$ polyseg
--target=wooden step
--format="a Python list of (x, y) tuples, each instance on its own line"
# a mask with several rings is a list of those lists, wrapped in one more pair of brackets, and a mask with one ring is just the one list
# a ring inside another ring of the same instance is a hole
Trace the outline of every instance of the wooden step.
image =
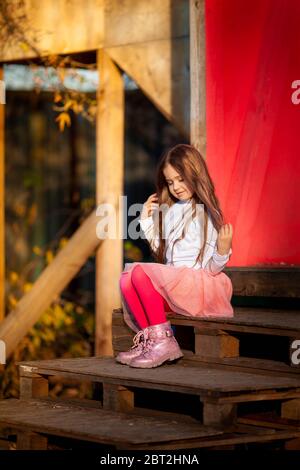
[[(219, 362), (223, 359), (245, 358), (239, 353), (247, 347), (251, 349), (247, 352), (253, 357), (253, 369), (266, 369), (266, 360), (272, 360), (274, 348), (278, 358), (273, 359), (272, 370), (284, 374), (300, 374), (300, 367), (293, 362), (294, 341), (300, 339), (300, 310), (268, 309), (239, 307), (234, 309), (234, 318), (211, 317), (203, 318), (191, 318), (169, 312), (168, 317), (175, 329), (175, 335), (181, 347), (190, 350), (199, 359), (209, 362)], [(113, 345), (115, 353), (129, 348), (132, 344), (132, 338), (134, 334), (124, 322), (122, 309), (115, 309), (113, 313)], [(247, 361), (239, 361), (239, 367), (251, 368), (250, 356)], [(271, 336), (272, 344), (268, 343)], [(187, 358), (194, 359), (190, 354)]]
[(117, 448), (135, 447), (164, 445), (171, 446), (180, 445), (184, 447), (186, 441), (191, 441), (196, 446), (198, 441), (203, 437), (216, 436), (223, 433), (219, 430), (196, 423), (184, 423), (151, 417), (137, 416), (94, 408), (81, 407), (77, 405), (64, 404), (58, 401), (42, 400), (23, 400), (10, 399), (0, 401), (0, 424), (17, 430), (59, 436), (96, 443), (111, 445)]
[(46, 449), (48, 436), (58, 436), (74, 440), (74, 449), (78, 440), (109, 446), (119, 449), (173, 449), (206, 448), (217, 446), (221, 446), (290, 439), (300, 437), (300, 430), (292, 427), (279, 430), (251, 425), (240, 424), (223, 430), (209, 426), (204, 426), (196, 422), (187, 422), (148, 416), (147, 417), (110, 411), (67, 403), (60, 400), (39, 399), (24, 400), (9, 399), (0, 401), (0, 425), (5, 427), (9, 430), (11, 436), (17, 435), (17, 449)]
[[(196, 368), (180, 360), (178, 364), (166, 365), (153, 369), (138, 369), (118, 364), (112, 357), (93, 357), (89, 358), (64, 359), (23, 362), (19, 365), (21, 393), (21, 398), (29, 398), (39, 395), (47, 395), (48, 377), (55, 376), (103, 383), (103, 407), (108, 410), (121, 411), (133, 410), (135, 403), (135, 393), (139, 390), (156, 390), (170, 392), (170, 400), (174, 400), (179, 413), (183, 405), (181, 400), (177, 395), (183, 394), (192, 395), (199, 397), (202, 409), (203, 423), (209, 425), (227, 425), (236, 422), (237, 403), (246, 403), (262, 401), (266, 402), (300, 398), (300, 382), (299, 378), (265, 376), (258, 374), (224, 370), (202, 363)], [(194, 409), (195, 417), (198, 413), (198, 409)]]

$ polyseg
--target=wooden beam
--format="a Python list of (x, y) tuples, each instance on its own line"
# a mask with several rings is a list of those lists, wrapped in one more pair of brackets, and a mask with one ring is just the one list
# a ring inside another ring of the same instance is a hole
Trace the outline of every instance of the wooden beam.
[(189, 37), (183, 37), (176, 39), (166, 39), (123, 46), (110, 48), (106, 50), (111, 57), (136, 83), (143, 92), (153, 103), (162, 114), (188, 139), (190, 131), (190, 101), (189, 64)]
[(180, 38), (189, 34), (188, 13), (188, 0), (124, 0), (120, 1), (116, 0), (105, 0), (105, 29), (104, 48), (154, 41), (171, 38)]
[[(51, 54), (67, 54), (125, 45), (174, 37), (188, 36), (188, 0), (84, 0), (61, 0), (57, 1), (49, 0), (24, 0), (24, 18), (18, 25), (21, 31), (25, 28), (25, 35), (18, 37), (0, 50), (0, 61), (4, 62), (32, 58), (37, 55), (33, 48), (27, 47), (25, 40), (37, 47), (40, 53), (44, 56)], [(19, 15), (23, 13), (20, 9)]]
[[(98, 103), (96, 142), (96, 201), (98, 205), (105, 198), (121, 221), (122, 210), (119, 206), (120, 197), (123, 193), (124, 163), (124, 86), (121, 73), (105, 50), (98, 50), (97, 60), (100, 82), (97, 95)], [(115, 239), (108, 237), (102, 241), (96, 255), (96, 331), (95, 350), (97, 355), (112, 355), (112, 310), (121, 305), (119, 286), (119, 279), (121, 274), (123, 262), (123, 240), (118, 232)]]
[(190, 0), (190, 82), (191, 86), (190, 101), (191, 105), (190, 118), (190, 142), (200, 151), (204, 158), (206, 157), (206, 44), (205, 21), (205, 0)]
[(100, 239), (101, 233), (97, 232), (97, 218), (96, 211), (93, 211), (71, 238), (67, 244), (56, 256), (39, 277), (31, 289), (19, 302), (14, 310), (8, 314), (0, 325), (0, 338), (6, 343), (6, 353), (7, 357), (12, 353), (20, 341), (27, 333), (54, 299), (58, 296), (73, 278), (85, 263), (87, 259), (94, 251), (101, 241)]
[[(57, 1), (49, 0), (24, 0), (24, 8), (18, 7), (18, 16), (23, 15), (24, 19), (21, 19), (18, 23), (19, 30), (18, 31), (8, 45), (1, 46), (0, 58), (2, 62), (33, 58), (39, 54), (45, 56), (53, 54), (67, 54), (95, 50), (100, 47), (103, 47), (104, 33), (104, 0), (61, 0)], [(14, 3), (16, 6), (18, 2), (8, 2), (6, 3)], [(16, 16), (12, 18), (16, 22)]]
[[(5, 131), (5, 104), (1, 102), (4, 97), (4, 86), (0, 91), (0, 321), (2, 321), (5, 315)], [(0, 66), (0, 81), (1, 79), (0, 87), (4, 82), (4, 75), (3, 66)]]

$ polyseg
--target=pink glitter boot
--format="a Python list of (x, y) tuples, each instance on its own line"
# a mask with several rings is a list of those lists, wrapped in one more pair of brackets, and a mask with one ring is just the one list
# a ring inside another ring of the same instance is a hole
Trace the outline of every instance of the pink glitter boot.
[(156, 325), (148, 326), (148, 338), (140, 355), (136, 356), (129, 364), (131, 367), (142, 368), (153, 368), (158, 366), (167, 361), (173, 361), (183, 357), (183, 355), (175, 338), (169, 321)]

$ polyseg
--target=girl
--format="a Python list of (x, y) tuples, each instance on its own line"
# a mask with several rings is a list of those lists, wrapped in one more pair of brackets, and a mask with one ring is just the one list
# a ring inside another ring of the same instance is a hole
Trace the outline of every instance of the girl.
[(119, 353), (116, 358), (117, 362), (140, 368), (154, 368), (168, 361), (177, 360), (183, 356), (165, 312), (173, 312), (187, 316), (198, 317), (220, 316), (233, 317), (233, 310), (230, 302), (232, 295), (232, 284), (228, 276), (222, 272), (232, 252), (231, 248), (233, 232), (231, 224), (223, 224), (223, 217), (205, 161), (197, 150), (191, 145), (179, 144), (165, 153), (158, 166), (156, 186), (157, 192), (149, 197), (143, 206), (140, 221), (140, 225), (156, 259), (157, 263), (144, 263), (136, 262), (127, 264), (120, 278), (120, 286), (125, 322), (137, 332), (132, 348), (128, 351)]

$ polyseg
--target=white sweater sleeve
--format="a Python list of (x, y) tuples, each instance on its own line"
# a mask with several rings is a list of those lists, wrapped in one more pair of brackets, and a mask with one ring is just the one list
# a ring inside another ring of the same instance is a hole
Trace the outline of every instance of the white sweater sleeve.
[(139, 220), (140, 226), (143, 232), (153, 251), (155, 252), (158, 250), (159, 244), (159, 238), (158, 234), (155, 234), (155, 230), (154, 223), (152, 216), (149, 216), (148, 218), (142, 219)]
[(215, 246), (213, 254), (209, 260), (208, 261), (204, 268), (204, 270), (208, 271), (211, 275), (216, 275), (222, 271), (229, 260), (230, 257), (232, 253), (231, 247), (229, 253), (224, 255), (220, 255), (217, 251), (217, 246)]

